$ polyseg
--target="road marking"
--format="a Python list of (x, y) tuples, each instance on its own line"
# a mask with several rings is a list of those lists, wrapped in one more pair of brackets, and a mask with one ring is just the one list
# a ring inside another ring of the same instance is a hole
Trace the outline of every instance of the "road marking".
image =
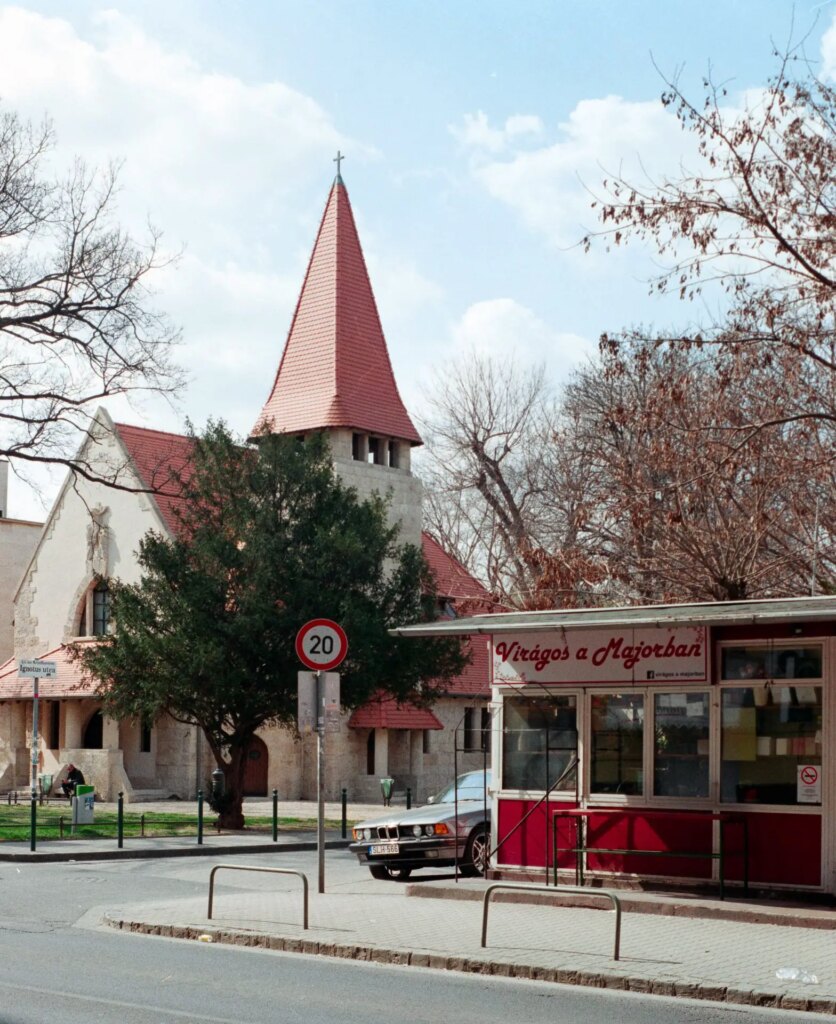
[[(196, 1020), (196, 1013), (192, 1011), (181, 1011), (153, 1005), (108, 999), (69, 992), (64, 989), (54, 989), (35, 986), (25, 986), (0, 981), (0, 989), (24, 993), (33, 993), (56, 998), (59, 1002), (72, 999), (80, 1002), (126, 1009), (145, 1011), (150, 1013), (186, 1019), (192, 1021)], [(208, 1017), (200, 1010), (199, 1017), (202, 1024), (242, 1024), (242, 1017), (230, 1018)]]

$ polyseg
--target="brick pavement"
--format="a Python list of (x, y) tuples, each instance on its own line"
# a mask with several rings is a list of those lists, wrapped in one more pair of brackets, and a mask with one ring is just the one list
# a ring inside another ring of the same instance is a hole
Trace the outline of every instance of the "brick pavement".
[[(298, 882), (261, 876), (229, 876), (216, 894), (213, 921), (208, 921), (206, 899), (127, 906), (107, 912), (105, 920), (113, 928), (305, 953), (621, 989), (834, 1014), (836, 1010), (836, 931), (773, 925), (624, 913), (621, 961), (612, 960), (613, 915), (598, 910), (500, 902), (491, 905), (487, 949), (480, 948), (482, 901), (409, 898), (407, 887), (369, 882), (344, 891), (310, 894), (310, 930), (301, 928), (301, 892)], [(799, 967), (818, 976), (818, 984), (779, 981), (774, 972), (785, 966)]]

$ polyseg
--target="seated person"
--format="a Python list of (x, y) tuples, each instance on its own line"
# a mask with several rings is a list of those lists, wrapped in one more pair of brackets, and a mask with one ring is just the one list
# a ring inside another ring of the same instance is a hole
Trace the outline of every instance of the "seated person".
[(71, 801), (78, 785), (83, 785), (85, 781), (83, 774), (80, 769), (69, 763), (67, 776), (61, 785), (64, 793), (68, 798)]

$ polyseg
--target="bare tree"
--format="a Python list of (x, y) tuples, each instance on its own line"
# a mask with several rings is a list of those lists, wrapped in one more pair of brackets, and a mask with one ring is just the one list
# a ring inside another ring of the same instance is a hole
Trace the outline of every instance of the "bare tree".
[(703, 103), (689, 101), (675, 81), (668, 83), (661, 102), (675, 111), (684, 131), (696, 137), (701, 163), (673, 178), (635, 182), (616, 176), (604, 182), (605, 196), (597, 203), (604, 229), (584, 239), (587, 246), (602, 237), (616, 245), (639, 239), (651, 243), (668, 262), (668, 267), (651, 285), (651, 291), (675, 291), (683, 298), (695, 298), (714, 281), (728, 293), (729, 310), (718, 323), (691, 337), (695, 343), (717, 342), (729, 351), (758, 359), (765, 368), (778, 364), (786, 382), (784, 401), (751, 425), (758, 426), (805, 417), (833, 431), (836, 414), (836, 90), (818, 78), (797, 50), (776, 54), (777, 70), (764, 89), (750, 92), (743, 108), (733, 109), (724, 89), (706, 78)]
[[(804, 423), (780, 424), (741, 436), (741, 425), (753, 419), (753, 409), (778, 404), (784, 386), (780, 374), (767, 378), (757, 361), (747, 376), (735, 361), (736, 375), (722, 370), (714, 359), (694, 348), (672, 347), (636, 332), (602, 348), (600, 365), (577, 374), (566, 391), (564, 406), (577, 434), (586, 439), (586, 470), (598, 480), (597, 502), (586, 522), (585, 547), (600, 561), (610, 562), (609, 579), (623, 601), (725, 600), (759, 596), (782, 596), (805, 592), (812, 571), (823, 588), (832, 584), (832, 548), (823, 514), (815, 526), (811, 489), (822, 497), (827, 483), (812, 470), (823, 464), (812, 433)], [(811, 559), (818, 548), (819, 555), (815, 568)]]
[(473, 354), (445, 368), (444, 376), (437, 375), (429, 400), (430, 412), (424, 425), (431, 465), (424, 474), (428, 493), (428, 525), (504, 604), (523, 605), (538, 574), (537, 565), (526, 557), (530, 548), (542, 545), (549, 530), (547, 511), (544, 506), (545, 486), (544, 460), (549, 452), (550, 403), (543, 367), (525, 371), (512, 364)]
[(173, 396), (183, 384), (183, 375), (172, 362), (172, 348), (179, 336), (163, 315), (154, 310), (146, 282), (161, 264), (158, 234), (150, 228), (147, 240), (138, 242), (114, 222), (117, 169), (113, 166), (96, 173), (77, 161), (65, 179), (52, 178), (47, 165), (54, 137), (49, 123), (36, 127), (8, 111), (0, 113), (0, 454), (16, 464), (60, 464), (82, 476), (118, 485), (119, 481), (95, 466), (95, 460), (75, 459), (72, 453), (90, 424), (97, 406), (110, 397), (146, 390)]

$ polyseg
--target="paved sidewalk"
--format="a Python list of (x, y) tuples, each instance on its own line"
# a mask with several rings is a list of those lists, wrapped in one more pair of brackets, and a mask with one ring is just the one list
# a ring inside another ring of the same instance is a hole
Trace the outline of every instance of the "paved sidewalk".
[[(344, 889), (310, 896), (310, 928), (302, 929), (302, 894), (299, 879), (228, 872), (218, 876), (213, 918), (208, 920), (206, 898), (116, 908), (105, 914), (108, 925), (129, 931), (344, 958), (594, 986), (832, 1014), (836, 1013), (836, 931), (630, 913), (624, 913), (620, 961), (612, 960), (614, 915), (597, 910), (500, 901), (491, 904), (487, 948), (480, 946), (482, 905), (480, 899), (409, 898), (410, 887), (364, 880)], [(776, 970), (795, 966), (817, 976), (817, 984), (778, 980)], [(483, 880), (458, 884), (483, 890)]]

